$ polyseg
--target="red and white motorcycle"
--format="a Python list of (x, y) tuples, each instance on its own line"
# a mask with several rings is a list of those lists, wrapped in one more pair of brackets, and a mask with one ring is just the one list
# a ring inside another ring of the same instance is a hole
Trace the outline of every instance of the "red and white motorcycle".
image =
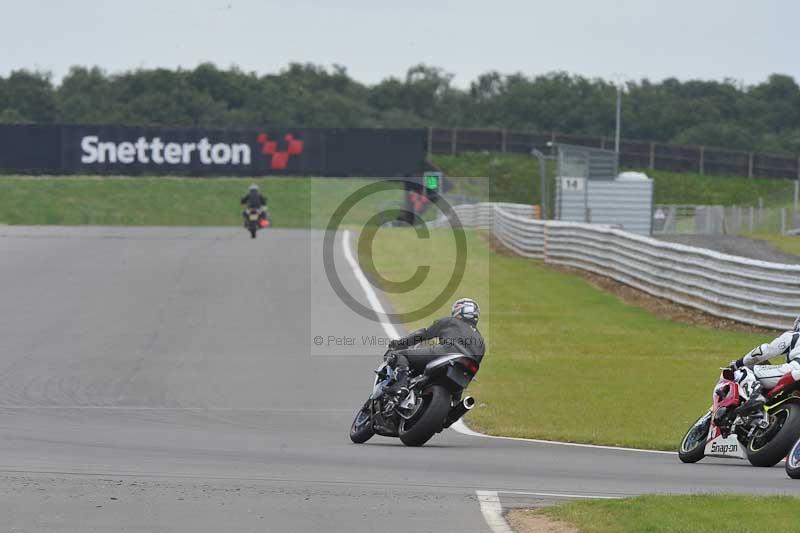
[[(679, 451), (679, 459), (685, 463), (694, 463), (707, 456), (716, 457), (746, 459), (753, 465), (771, 467), (785, 458), (800, 434), (800, 399), (796, 391), (782, 390), (773, 395), (767, 394), (766, 404), (756, 409), (743, 405), (753, 392), (752, 387), (742, 386), (736, 380), (731, 368), (724, 368), (712, 396), (712, 407), (692, 425), (682, 440)], [(751, 372), (748, 368), (738, 372)]]

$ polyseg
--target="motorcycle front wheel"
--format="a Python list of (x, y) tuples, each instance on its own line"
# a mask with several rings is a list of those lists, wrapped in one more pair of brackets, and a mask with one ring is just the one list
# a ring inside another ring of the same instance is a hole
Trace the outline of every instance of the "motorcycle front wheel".
[(433, 385), (422, 395), (420, 404), (411, 418), (402, 420), (399, 429), (399, 439), (407, 446), (422, 446), (444, 427), (444, 421), (451, 408), (451, 396), (448, 390), (439, 385)]
[(366, 404), (358, 411), (350, 429), (350, 438), (353, 443), (360, 444), (369, 440), (375, 433), (368, 404)]
[(788, 476), (793, 479), (800, 479), (800, 439), (798, 439), (793, 446), (787, 457), (785, 465), (785, 469)]
[(766, 429), (757, 431), (746, 447), (748, 461), (754, 466), (765, 467), (772, 467), (784, 458), (800, 435), (800, 404), (792, 403), (787, 403), (780, 406), (769, 414), (770, 425)]
[(678, 453), (680, 460), (684, 463), (696, 463), (705, 457), (704, 451), (710, 426), (712, 413), (708, 412), (697, 420), (690, 428), (683, 439)]

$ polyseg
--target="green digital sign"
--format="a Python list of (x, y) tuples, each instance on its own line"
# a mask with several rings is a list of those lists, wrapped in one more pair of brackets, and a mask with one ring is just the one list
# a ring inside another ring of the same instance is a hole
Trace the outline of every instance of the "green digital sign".
[(437, 173), (428, 173), (424, 175), (424, 185), (426, 189), (434, 191), (438, 191), (441, 181), (441, 173), (435, 172)]

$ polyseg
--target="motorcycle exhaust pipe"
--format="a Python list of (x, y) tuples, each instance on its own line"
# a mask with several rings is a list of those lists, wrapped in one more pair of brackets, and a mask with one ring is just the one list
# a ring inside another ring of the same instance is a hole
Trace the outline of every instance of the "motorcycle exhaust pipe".
[(451, 409), (446, 419), (444, 426), (445, 428), (449, 427), (458, 420), (465, 414), (475, 406), (475, 400), (472, 396), (467, 396), (458, 404)]

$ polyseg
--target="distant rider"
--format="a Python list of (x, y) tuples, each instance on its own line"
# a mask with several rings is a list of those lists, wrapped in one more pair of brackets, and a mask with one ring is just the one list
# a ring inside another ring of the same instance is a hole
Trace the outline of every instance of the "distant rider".
[[(771, 398), (800, 379), (800, 319), (799, 315), (794, 324), (793, 329), (785, 332), (769, 343), (761, 344), (739, 359), (730, 363), (730, 367), (735, 373), (737, 380), (750, 395), (743, 411), (761, 411), (766, 399), (762, 391), (766, 391)], [(778, 356), (786, 356), (786, 363), (778, 365), (762, 365), (758, 364)]]
[[(413, 332), (405, 337), (390, 342), (389, 347), (392, 351), (386, 356), (386, 360), (395, 370), (396, 381), (390, 388), (389, 392), (398, 393), (407, 390), (409, 379), (409, 369), (420, 373), (429, 362), (438, 357), (452, 353), (459, 353), (473, 357), (480, 362), (485, 352), (485, 342), (477, 328), (480, 312), (477, 302), (468, 298), (463, 298), (456, 301), (451, 307), (451, 316), (438, 319), (430, 326)], [(438, 337), (438, 344), (426, 344), (419, 347), (410, 347), (416, 344), (434, 339)]]
[(260, 192), (259, 187), (254, 183), (249, 186), (248, 193), (241, 198), (240, 205), (245, 208), (242, 214), (245, 227), (247, 227), (248, 217), (248, 209), (257, 209), (259, 213), (266, 212), (267, 200)]

